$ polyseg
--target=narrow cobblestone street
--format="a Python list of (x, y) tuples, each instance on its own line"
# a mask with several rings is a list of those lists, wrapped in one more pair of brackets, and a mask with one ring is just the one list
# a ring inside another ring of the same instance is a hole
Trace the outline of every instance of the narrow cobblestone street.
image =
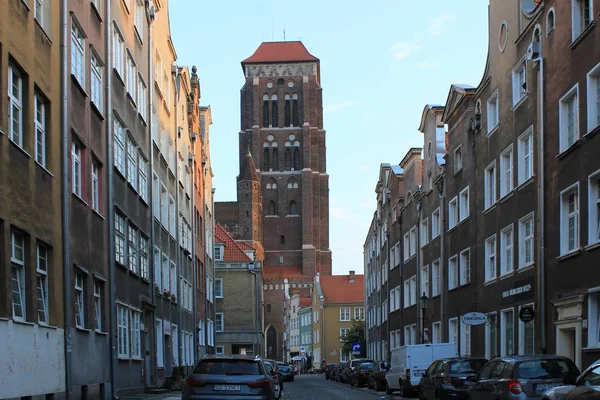
[(313, 400), (317, 399), (338, 400), (351, 400), (374, 399), (384, 397), (385, 399), (396, 400), (401, 398), (397, 396), (385, 396), (385, 392), (376, 392), (372, 389), (352, 387), (349, 385), (327, 380), (321, 375), (301, 375), (296, 377), (294, 382), (284, 384), (284, 395), (281, 399), (288, 400)]

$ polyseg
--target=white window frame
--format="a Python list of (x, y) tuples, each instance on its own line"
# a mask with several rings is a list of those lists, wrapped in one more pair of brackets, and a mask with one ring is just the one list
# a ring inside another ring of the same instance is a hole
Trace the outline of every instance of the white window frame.
[(432, 262), (432, 297), (439, 296), (441, 292), (441, 286), (440, 265), (440, 261), (439, 259)]
[(460, 280), (459, 271), (459, 261), (457, 255), (453, 255), (455, 256), (450, 257), (448, 261), (448, 290), (456, 289), (459, 285)]
[[(9, 139), (19, 147), (23, 149), (23, 81), (21, 73), (16, 67), (9, 63), (8, 80), (8, 97), (9, 101), (8, 108), (8, 127)], [(12, 90), (16, 88), (16, 93)], [(15, 122), (16, 121), (17, 126), (15, 129)], [(15, 78), (17, 81), (15, 84)]]
[[(12, 303), (13, 319), (17, 321), (26, 321), (26, 300), (25, 289), (26, 285), (25, 276), (25, 237), (23, 233), (12, 230), (11, 235), (11, 280), (16, 281), (17, 287), (17, 293), (12, 292)], [(19, 299), (20, 314), (16, 310), (14, 299), (16, 295)], [(20, 256), (17, 256), (18, 252), (20, 252)], [(16, 243), (20, 241), (20, 245)]]
[(595, 129), (600, 126), (600, 62), (587, 74), (587, 130), (589, 134), (591, 132)]
[[(560, 245), (561, 255), (565, 255), (579, 250), (580, 246), (580, 231), (581, 227), (580, 214), (580, 191), (579, 182), (578, 182), (570, 186), (560, 192)], [(569, 221), (572, 217), (574, 220), (574, 243), (573, 248), (569, 248)], [(573, 212), (569, 212), (568, 207), (568, 196), (573, 193), (575, 194), (574, 203), (575, 208)]]
[(223, 279), (221, 278), (215, 278), (215, 298), (224, 298), (223, 288)]
[(600, 170), (599, 170), (588, 176), (588, 245), (592, 245), (600, 242)]
[(410, 301), (410, 279), (411, 278), (407, 279), (403, 282), (403, 308), (407, 308), (411, 306)]
[(455, 318), (450, 318), (448, 321), (448, 343), (456, 343), (458, 346), (459, 332), (459, 326), (458, 322), (459, 322), (457, 317), (453, 317)]
[(116, 24), (113, 27), (113, 67), (121, 78), (121, 79), (125, 78), (124, 74), (125, 56), (125, 42), (124, 38)]
[[(580, 137), (579, 120), (579, 85), (578, 83), (566, 92), (559, 101), (559, 153), (566, 151), (578, 141)], [(572, 125), (573, 132), (572, 133), (572, 143), (569, 142), (569, 128), (571, 125), (569, 118), (569, 105), (572, 100), (574, 105), (573, 114), (574, 119)]]
[(92, 186), (92, 209), (97, 212), (99, 212), (99, 172), (99, 167), (96, 161), (92, 160), (91, 178)]
[[(497, 278), (497, 252), (498, 248), (496, 234), (494, 234), (486, 239), (484, 244), (485, 254), (485, 263), (484, 261), (485, 268), (485, 272), (484, 274), (486, 283), (493, 281)], [(489, 262), (492, 258), (493, 265)], [(490, 247), (493, 242), (493, 249)], [(491, 272), (493, 267), (493, 275)]]
[[(535, 262), (535, 226), (534, 213), (532, 212), (519, 219), (519, 261), (518, 268), (523, 268), (527, 267), (531, 265)], [(530, 243), (531, 260), (527, 262), (527, 243)], [(531, 227), (531, 231), (530, 234), (527, 233), (526, 224), (529, 223)]]
[(343, 342), (345, 339), (347, 335), (350, 330), (350, 328), (340, 328), (340, 342)]
[(471, 345), (472, 343), (471, 326), (461, 322), (459, 325), (460, 327), (460, 353), (459, 355), (463, 357), (471, 355)]
[(85, 285), (83, 272), (76, 270), (75, 273), (75, 280), (74, 284), (75, 294), (75, 314), (76, 328), (85, 329), (85, 294), (84, 289)]
[(494, 160), (485, 168), (484, 173), (484, 209), (486, 210), (490, 208), (497, 203), (497, 195), (496, 180), (497, 176), (496, 161)]
[(459, 205), (458, 210), (459, 218), (459, 222), (462, 222), (470, 216), (470, 191), (468, 186), (459, 193)]
[(459, 284), (462, 286), (470, 283), (471, 270), (470, 247), (460, 252), (459, 257)]
[(127, 137), (127, 179), (135, 191), (139, 190), (138, 183), (138, 163), (137, 154), (138, 156), (137, 146), (131, 137)]
[[(555, 30), (556, 22), (556, 13), (554, 8), (550, 8), (546, 16), (546, 36), (548, 36)], [(552, 14), (552, 22), (551, 24), (550, 17)]]
[(417, 227), (413, 226), (410, 230), (410, 257), (412, 257), (416, 255), (417, 249)]
[(514, 168), (513, 145), (511, 144), (501, 153), (500, 158), (500, 192), (499, 197), (502, 198), (508, 195), (513, 192), (514, 186)]
[(364, 307), (355, 307), (354, 310), (354, 319), (356, 320), (360, 320), (360, 321), (364, 320)]
[(486, 116), (487, 120), (487, 135), (492, 134), (499, 125), (499, 107), (498, 109), (499, 101), (499, 93), (498, 88), (490, 97), (487, 101), (486, 108), (487, 112)]
[(216, 346), (215, 349), (215, 354), (219, 355), (223, 355), (224, 353), (224, 346)]
[(114, 150), (114, 164), (119, 171), (125, 176), (126, 172), (125, 137), (125, 129), (123, 125), (118, 118), (115, 117), (113, 124)]
[(83, 151), (81, 145), (74, 140), (73, 139), (72, 146), (72, 150), (71, 154), (72, 162), (72, 171), (71, 169), (72, 177), (72, 192), (79, 197), (82, 198), (82, 153)]
[(529, 127), (518, 139), (518, 186), (526, 182), (534, 176), (533, 149), (533, 127)]
[(144, 36), (144, 27), (146, 19), (146, 15), (144, 3), (144, 0), (135, 0), (134, 8), (135, 6), (134, 15), (134, 28), (136, 32), (136, 35), (139, 41), (143, 44)]
[(93, 286), (94, 306), (95, 326), (94, 328), (96, 332), (102, 332), (102, 314), (103, 310), (102, 297), (102, 285), (98, 279), (95, 279), (93, 283), (94, 287)]
[(155, 325), (156, 347), (156, 359), (158, 368), (164, 368), (165, 365), (164, 360), (164, 342), (163, 321), (157, 318), (155, 321)]
[[(515, 349), (514, 339), (515, 327), (515, 313), (513, 307), (501, 310), (500, 319), (500, 348), (500, 355), (503, 356), (511, 355)], [(512, 321), (512, 349), (507, 349), (506, 342), (507, 337), (506, 328), (507, 321), (506, 314), (510, 313)]]
[[(499, 323), (498, 314), (495, 312), (491, 312), (487, 314), (488, 321), (485, 325), (485, 358), (490, 360), (498, 355), (498, 343)], [(496, 335), (494, 345), (495, 353), (491, 355), (491, 350), (490, 348), (492, 344), (490, 340), (491, 336), (491, 325), (490, 321), (493, 316), (495, 319), (494, 329), (496, 330), (495, 335)]]
[(462, 170), (463, 169), (462, 150), (462, 145), (459, 145), (454, 151), (454, 172), (455, 174)]
[(453, 228), (458, 225), (459, 221), (459, 214), (458, 197), (453, 197), (448, 203), (448, 218), (449, 230)]
[(40, 26), (44, 27), (44, 16), (45, 12), (44, 7), (44, 0), (34, 0), (34, 17), (36, 21), (40, 24)]
[[(527, 323), (523, 322), (520, 318), (517, 318), (518, 322), (518, 355), (531, 355), (536, 354), (535, 349), (535, 321), (533, 320)], [(532, 336), (532, 352), (528, 354), (525, 353), (525, 330), (526, 326), (532, 327), (534, 332)], [(517, 316), (523, 307), (528, 306), (535, 308), (534, 303), (529, 303), (531, 304), (527, 304), (519, 306)]]
[(127, 262), (129, 270), (136, 274), (136, 275), (140, 275), (139, 270), (139, 257), (138, 234), (139, 232), (137, 228), (131, 224), (128, 224), (127, 229), (127, 239), (128, 257)]
[(500, 277), (504, 276), (513, 272), (514, 270), (514, 228), (513, 224), (511, 224), (500, 231)]
[(436, 344), (441, 342), (441, 323), (442, 322), (438, 321), (432, 324), (432, 339), (431, 344)]
[(440, 209), (439, 207), (433, 211), (431, 219), (432, 219), (432, 222), (431, 227), (432, 225), (431, 233), (432, 237), (431, 238), (432, 240), (436, 238), (440, 235), (441, 229)]
[(421, 237), (421, 247), (422, 247), (426, 246), (429, 242), (429, 223), (428, 218), (426, 218), (421, 221), (420, 233)]
[(148, 95), (147, 90), (147, 86), (142, 77), (140, 73), (138, 76), (137, 89), (137, 99), (138, 113), (144, 122), (147, 120)]
[[(179, 353), (179, 335), (178, 326), (175, 324), (171, 324), (171, 339), (172, 357), (174, 366), (180, 366)], [(182, 353), (184, 361), (186, 355), (184, 350)], [(185, 338), (182, 338), (183, 344), (185, 348)], [(185, 336), (185, 331), (181, 333)]]
[[(36, 278), (38, 306), (38, 323), (44, 325), (49, 325), (48, 302), (48, 264), (49, 262), (48, 247), (38, 244), (36, 258), (37, 258), (36, 269)], [(41, 303), (41, 311), (43, 315), (40, 317), (40, 301)]]
[(517, 106), (527, 95), (528, 91), (527, 84), (527, 68), (526, 57), (523, 57), (512, 70), (512, 101), (513, 107)]
[(340, 318), (340, 322), (347, 322), (351, 321), (351, 314), (350, 307), (340, 307), (339, 312)]
[(413, 275), (410, 279), (410, 300), (411, 306), (416, 304), (417, 302), (417, 297), (418, 299), (417, 292), (416, 275)]
[(126, 226), (125, 217), (115, 211), (115, 261), (123, 266), (127, 266), (126, 255)]
[(46, 105), (44, 99), (40, 95), (36, 93), (34, 97), (34, 116), (35, 114), (34, 122), (36, 137), (36, 162), (46, 169)]
[[(215, 331), (218, 332), (223, 332), (224, 330), (224, 313), (220, 312), (216, 312), (218, 313), (215, 313)], [(220, 324), (219, 323), (218, 317), (221, 317)]]
[(131, 100), (135, 105), (137, 101), (137, 94), (138, 76), (137, 65), (133, 56), (133, 55), (129, 49), (127, 49), (126, 54), (126, 74), (125, 78), (127, 91), (129, 95)]
[(143, 156), (140, 151), (138, 155), (138, 180), (137, 178), (138, 186), (138, 191), (140, 198), (146, 202), (148, 202), (148, 171), (149, 167), (148, 166), (148, 162)]
[(102, 80), (102, 74), (104, 65), (95, 51), (91, 51), (90, 64), (91, 75), (90, 82), (90, 101), (96, 108), (101, 114), (103, 110), (102, 98), (103, 100), (102, 91), (103, 93)]
[(118, 331), (117, 329), (118, 343), (118, 359), (128, 359), (130, 356), (130, 312), (129, 307), (125, 305), (117, 302), (117, 323)]
[(411, 344), (411, 335), (410, 326), (405, 326), (404, 329), (404, 345), (406, 346)]
[(588, 348), (600, 348), (600, 291), (596, 289), (591, 289), (588, 293)]
[(430, 294), (430, 290), (429, 269), (429, 265), (422, 266), (420, 271), (421, 275), (420, 284), (421, 284), (420, 293), (421, 294), (425, 293), (429, 298)]
[[(594, 19), (593, 2), (592, 0), (571, 0), (572, 9), (571, 15), (572, 33), (572, 42), (575, 42), (583, 33), (588, 27)], [(589, 8), (589, 15), (585, 16), (585, 8), (586, 2)], [(585, 23), (586, 16), (590, 23)]]
[(85, 76), (86, 72), (85, 63), (85, 46), (86, 48), (85, 40), (86, 36), (81, 27), (73, 17), (71, 21), (71, 75), (76, 79), (81, 87), (85, 89)]
[(142, 316), (139, 310), (130, 309), (131, 324), (130, 325), (131, 331), (130, 335), (131, 339), (131, 358), (137, 360), (142, 360), (141, 329), (141, 320)]

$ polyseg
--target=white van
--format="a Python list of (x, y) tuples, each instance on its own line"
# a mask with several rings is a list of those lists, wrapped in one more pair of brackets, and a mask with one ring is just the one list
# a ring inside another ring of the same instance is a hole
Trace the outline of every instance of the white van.
[(391, 395), (393, 391), (400, 391), (400, 396), (404, 397), (409, 393), (417, 390), (419, 386), (420, 380), (423, 374), (434, 361), (443, 358), (458, 357), (457, 343), (439, 343), (435, 344), (412, 345), (402, 346), (391, 351), (391, 361), (390, 366), (386, 374), (386, 393)]

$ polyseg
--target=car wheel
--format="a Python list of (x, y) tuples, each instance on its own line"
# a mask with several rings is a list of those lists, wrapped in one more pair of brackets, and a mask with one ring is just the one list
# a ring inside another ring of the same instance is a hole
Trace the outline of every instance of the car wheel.
[(439, 390), (436, 390), (435, 394), (435, 398), (436, 400), (440, 400), (442, 398), (441, 393), (442, 392), (438, 389)]
[(385, 391), (387, 395), (389, 395), (393, 394), (393, 390), (389, 387), (389, 385), (386, 380)]
[(398, 388), (399, 396), (402, 397), (406, 397), (406, 392), (404, 388), (404, 385), (401, 381), (399, 384), (399, 390)]

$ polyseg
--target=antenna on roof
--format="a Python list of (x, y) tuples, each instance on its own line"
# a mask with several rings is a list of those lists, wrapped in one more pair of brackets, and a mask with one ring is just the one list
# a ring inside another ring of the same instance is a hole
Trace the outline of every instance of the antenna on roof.
[(286, 36), (285, 27), (283, 30), (283, 34), (284, 42), (286, 40)]

